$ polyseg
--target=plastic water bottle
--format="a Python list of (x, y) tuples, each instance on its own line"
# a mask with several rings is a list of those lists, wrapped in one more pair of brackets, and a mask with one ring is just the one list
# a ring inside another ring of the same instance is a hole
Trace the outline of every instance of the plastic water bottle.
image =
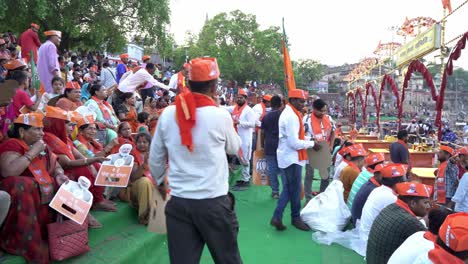
[(95, 157), (94, 153), (91, 151), (87, 149), (87, 147), (78, 140), (73, 141), (73, 142), (75, 146), (78, 150), (81, 153), (88, 158), (92, 158)]

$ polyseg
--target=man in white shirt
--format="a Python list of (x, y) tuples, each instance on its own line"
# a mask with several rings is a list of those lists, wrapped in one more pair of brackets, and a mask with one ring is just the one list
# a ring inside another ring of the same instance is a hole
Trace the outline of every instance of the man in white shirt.
[(445, 209), (441, 208), (437, 208), (431, 210), (428, 215), (428, 231), (420, 231), (415, 233), (406, 239), (401, 245), (392, 255), (389, 260), (387, 264), (393, 264), (414, 263), (418, 257), (420, 255), (434, 249), (434, 243), (437, 237), (440, 228), (443, 223), (447, 217), (451, 212)]
[(183, 68), (182, 66), (180, 70), (177, 74), (173, 74), (170, 79), (168, 86), (171, 90), (176, 92), (177, 94), (181, 92), (184, 92), (188, 90), (186, 83), (185, 84), (188, 72), (188, 69), (186, 69), (190, 66), (186, 63), (184, 63)]
[(272, 218), (270, 224), (274, 226), (277, 230), (282, 231), (286, 229), (282, 222), (283, 214), (285, 208), (289, 201), (291, 204), (291, 219), (292, 225), (301, 230), (307, 231), (311, 229), (300, 219), (300, 215), (302, 182), (302, 170), (307, 160), (307, 148), (313, 148), (318, 151), (321, 147), (314, 141), (306, 141), (305, 136), (302, 113), (300, 112), (303, 108), (307, 97), (304, 91), (299, 89), (289, 90), (288, 96), (289, 98), (289, 104), (285, 106), (279, 120), (279, 140), (277, 152), (278, 166), (282, 172), (282, 183), (283, 187), (275, 210)]
[(363, 208), (362, 214), (358, 225), (360, 229), (359, 231), (360, 237), (363, 241), (367, 241), (374, 220), (385, 207), (397, 201), (397, 196), (395, 192), (395, 187), (397, 183), (404, 182), (408, 166), (403, 164), (386, 164), (380, 171), (382, 178), (382, 185), (374, 189), (370, 194)]
[(152, 176), (156, 180), (159, 192), (165, 197), (166, 191), (164, 177), (166, 173), (166, 165), (169, 160), (168, 179), (171, 191), (171, 198), (168, 202), (165, 211), (170, 262), (178, 264), (193, 263), (199, 263), (205, 242), (209, 248), (215, 263), (242, 263), (237, 242), (237, 236), (239, 227), (235, 211), (233, 197), (228, 195), (228, 180), (229, 174), (226, 154), (236, 154), (241, 146), (241, 141), (234, 129), (230, 115), (223, 109), (217, 107), (213, 99), (216, 95), (216, 88), (219, 71), (215, 58), (198, 58), (191, 61), (190, 78), (189, 82), (192, 92), (178, 95), (174, 105), (167, 107), (159, 118), (158, 125), (151, 145), (149, 163)]
[(252, 108), (257, 118), (256, 125), (257, 126), (256, 133), (258, 130), (261, 126), (261, 122), (266, 113), (270, 111), (270, 103), (272, 96), (267, 94), (263, 96), (262, 102), (257, 104)]
[(350, 142), (348, 142), (348, 146), (344, 145), (343, 145), (341, 150), (336, 154), (338, 154), (341, 156), (342, 156), (341, 162), (335, 167), (335, 171), (334, 173), (333, 180), (340, 180), (340, 176), (343, 169), (349, 165), (351, 159), (349, 149), (353, 144)]
[(233, 190), (238, 191), (247, 190), (250, 186), (250, 162), (252, 151), (252, 138), (254, 130), (256, 123), (256, 117), (254, 111), (248, 106), (247, 101), (247, 93), (240, 89), (237, 97), (236, 106), (227, 108), (231, 114), (234, 125), (241, 139), (242, 143), (241, 151), (238, 154), (242, 168), (242, 175), (241, 180), (237, 182), (233, 189)]
[(418, 124), (416, 123), (416, 119), (413, 119), (411, 123), (411, 124), (408, 125), (406, 129), (407, 130), (409, 134), (417, 134), (418, 130)]
[(168, 90), (169, 90), (169, 87), (158, 81), (154, 79), (153, 75), (156, 69), (155, 65), (152, 63), (148, 63), (145, 69), (140, 69), (119, 82), (118, 88), (122, 93), (129, 92), (135, 92), (139, 88), (141, 88), (148, 83), (150, 83), (154, 86)]
[(114, 72), (109, 66), (109, 62), (105, 61), (102, 66), (100, 78), (102, 85), (106, 87), (107, 88), (109, 88), (116, 84), (116, 77)]
[(457, 213), (447, 216), (438, 233), (438, 236), (434, 244), (434, 248), (426, 250), (419, 255), (413, 263), (416, 264), (451, 263), (468, 263), (468, 224), (467, 226), (468, 218), (468, 213)]

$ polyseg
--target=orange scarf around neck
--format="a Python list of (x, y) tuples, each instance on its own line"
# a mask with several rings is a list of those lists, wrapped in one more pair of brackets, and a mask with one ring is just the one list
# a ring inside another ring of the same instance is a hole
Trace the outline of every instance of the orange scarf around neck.
[[(296, 115), (298, 117), (300, 126), (299, 131), (299, 139), (301, 140), (305, 140), (305, 132), (303, 122), (303, 117), (302, 113), (297, 110), (290, 104), (288, 104), (293, 111)], [(307, 153), (306, 149), (300, 149), (302, 150), (298, 150), (299, 161), (303, 161), (308, 159)]]
[[(243, 111), (247, 105), (247, 101), (245, 104), (240, 107), (236, 104), (231, 115), (233, 120), (234, 121), (239, 120), (241, 115)], [(236, 132), (238, 131), (237, 124), (234, 124), (234, 125)]]
[(176, 108), (176, 117), (180, 132), (182, 145), (186, 145), (190, 152), (193, 152), (193, 147), (192, 129), (196, 124), (196, 108), (208, 106), (217, 106), (213, 99), (203, 94), (187, 92), (188, 93), (180, 93), (176, 98), (175, 104)]

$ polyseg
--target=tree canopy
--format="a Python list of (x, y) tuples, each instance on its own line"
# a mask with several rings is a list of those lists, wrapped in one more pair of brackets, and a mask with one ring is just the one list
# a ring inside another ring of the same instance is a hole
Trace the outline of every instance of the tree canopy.
[(221, 78), (227, 80), (235, 80), (242, 82), (249, 80), (257, 80), (264, 83), (268, 82), (283, 83), (284, 76), (283, 69), (283, 62), (281, 52), (281, 35), (278, 27), (271, 27), (261, 31), (256, 20), (256, 16), (251, 14), (245, 14), (238, 10), (227, 13), (221, 13), (206, 21), (204, 26), (200, 33), (196, 36), (190, 36), (185, 45), (178, 47), (174, 54), (176, 59), (175, 61), (177, 66), (182, 65), (185, 60), (185, 51), (190, 58), (205, 56), (212, 56), (217, 58), (221, 73)]
[(293, 65), (296, 83), (297, 87), (305, 88), (310, 86), (312, 82), (317, 81), (322, 77), (324, 72), (325, 66), (321, 64), (317, 61), (309, 59), (299, 60), (298, 62), (294, 62)]
[(30, 26), (30, 23), (35, 23), (41, 26), (40, 32), (53, 29), (62, 31), (62, 40), (61, 49), (79, 48), (90, 49), (105, 49), (109, 51), (121, 51), (129, 39), (136, 37), (146, 43), (158, 43), (165, 40), (165, 29), (169, 22), (169, 0), (104, 0), (100, 1), (90, 0), (71, 1), (67, 0), (20, 0), (16, 1), (6, 0), (0, 0), (0, 31), (10, 30), (21, 33)]

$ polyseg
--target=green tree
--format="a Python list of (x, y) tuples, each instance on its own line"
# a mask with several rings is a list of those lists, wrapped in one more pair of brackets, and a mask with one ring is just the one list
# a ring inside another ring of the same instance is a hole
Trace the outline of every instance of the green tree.
[(317, 61), (309, 59), (301, 60), (293, 63), (295, 78), (297, 86), (302, 87), (309, 87), (312, 82), (320, 80), (323, 77), (325, 66)]
[(21, 33), (33, 22), (41, 26), (41, 31), (53, 29), (62, 31), (62, 40), (61, 49), (79, 48), (88, 49), (106, 49), (110, 51), (120, 51), (125, 45), (128, 38), (136, 37), (146, 41), (160, 44), (164, 40), (165, 28), (169, 21), (169, 0), (104, 0), (100, 1), (90, 0), (71, 1), (67, 0), (20, 0), (16, 1), (6, 0), (0, 0), (0, 32), (9, 29)]
[(238, 10), (227, 13), (220, 13), (211, 19), (207, 20), (201, 32), (196, 36), (190, 36), (186, 43), (174, 52), (175, 57), (176, 66), (182, 65), (185, 60), (185, 51), (190, 58), (202, 56), (211, 56), (216, 57), (222, 74), (221, 78), (227, 80), (236, 80), (240, 83), (244, 83), (247, 80), (257, 80), (261, 82), (268, 82), (283, 83), (284, 77), (281, 50), (281, 35), (278, 27), (271, 27), (264, 30), (260, 30), (255, 15), (249, 14), (245, 14)]

